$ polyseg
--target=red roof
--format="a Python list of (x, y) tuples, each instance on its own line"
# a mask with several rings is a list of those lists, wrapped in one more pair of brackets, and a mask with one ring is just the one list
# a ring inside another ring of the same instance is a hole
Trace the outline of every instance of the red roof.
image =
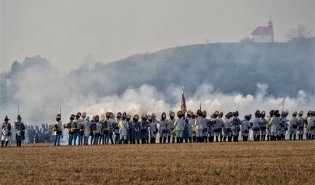
[(261, 27), (257, 27), (251, 34), (252, 35), (272, 35), (273, 33), (273, 29), (267, 26), (259, 26)]

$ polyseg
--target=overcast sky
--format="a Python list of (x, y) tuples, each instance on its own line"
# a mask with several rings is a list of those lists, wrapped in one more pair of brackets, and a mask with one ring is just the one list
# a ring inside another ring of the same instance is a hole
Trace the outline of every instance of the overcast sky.
[(152, 52), (160, 49), (183, 45), (210, 42), (236, 42), (247, 36), (258, 26), (266, 26), (270, 15), (274, 23), (275, 41), (286, 41), (286, 34), (289, 29), (299, 24), (303, 24), (310, 29), (314, 29), (315, 5), (314, 0), (131, 0), (26, 0), (1, 0), (1, 67), (0, 71), (7, 70), (14, 60), (22, 61), (27, 56), (40, 55), (47, 58), (53, 65), (67, 69), (83, 64), (89, 57), (104, 63), (120, 59), (138, 53)]

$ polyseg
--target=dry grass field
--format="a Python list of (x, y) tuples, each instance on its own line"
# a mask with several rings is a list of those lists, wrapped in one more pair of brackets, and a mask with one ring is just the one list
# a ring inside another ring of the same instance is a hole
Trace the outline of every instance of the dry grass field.
[(125, 145), (85, 146), (68, 147), (70, 146), (55, 147), (47, 145), (25, 145), (20, 148), (13, 147), (9, 148), (0, 148), (0, 184), (315, 184), (315, 141), (281, 142), (216, 143), (186, 144)]

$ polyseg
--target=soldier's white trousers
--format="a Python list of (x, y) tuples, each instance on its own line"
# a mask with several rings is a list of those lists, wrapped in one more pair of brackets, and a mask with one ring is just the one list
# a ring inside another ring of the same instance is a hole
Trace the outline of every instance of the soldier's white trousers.
[(0, 140), (5, 141), (10, 141), (10, 136), (8, 136), (2, 135), (2, 139)]
[(201, 130), (196, 130), (196, 137), (202, 137), (203, 135), (203, 131)]
[(182, 138), (183, 136), (183, 132), (185, 131), (181, 130), (178, 130), (176, 133), (176, 137), (178, 137)]

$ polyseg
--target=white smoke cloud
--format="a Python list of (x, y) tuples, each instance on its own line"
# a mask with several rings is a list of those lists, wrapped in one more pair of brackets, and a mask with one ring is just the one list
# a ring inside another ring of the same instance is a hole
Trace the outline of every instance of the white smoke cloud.
[[(19, 100), (20, 107), (20, 111), (26, 123), (37, 124), (44, 122), (52, 122), (59, 111), (60, 106), (62, 106), (63, 121), (67, 121), (69, 116), (73, 113), (86, 111), (89, 115), (101, 114), (110, 111), (117, 113), (125, 111), (134, 114), (153, 112), (159, 114), (171, 110), (176, 111), (180, 109), (181, 91), (181, 87), (170, 85), (167, 89), (166, 93), (161, 92), (153, 86), (148, 84), (144, 84), (137, 88), (128, 87), (122, 94), (115, 94), (100, 96), (93, 92), (95, 88), (102, 88), (100, 87), (95, 87), (91, 84), (89, 89), (83, 89), (75, 84), (77, 82), (67, 78), (67, 75), (61, 74), (56, 69), (46, 68), (35, 68), (27, 69), (17, 77), (17, 88), (13, 94), (15, 99)], [(197, 110), (201, 103), (202, 109), (206, 110), (209, 114), (217, 110), (225, 112), (239, 110), (241, 116), (254, 113), (256, 109), (268, 111), (272, 109), (280, 109), (284, 108), (290, 111), (306, 111), (314, 108), (315, 102), (314, 96), (307, 94), (301, 89), (295, 98), (289, 97), (276, 98), (267, 94), (268, 86), (267, 84), (258, 83), (256, 93), (244, 95), (237, 93), (224, 94), (217, 90), (212, 86), (208, 84), (200, 84), (193, 93), (186, 93), (187, 108), (193, 111)], [(17, 113), (17, 106), (14, 102), (2, 111), (12, 117), (15, 117)], [(97, 78), (96, 74), (91, 78)], [(280, 104), (284, 101), (284, 107)], [(167, 101), (170, 99), (174, 101)]]
[[(11, 119), (11, 121), (16, 119), (17, 113), (17, 104), (19, 103), (21, 113), (25, 123), (35, 124), (48, 123), (53, 122), (61, 107), (63, 123), (67, 121), (69, 117), (72, 113), (83, 112), (87, 112), (90, 116), (111, 111), (115, 113), (124, 111), (132, 114), (153, 113), (161, 114), (170, 110), (176, 111), (180, 109), (181, 91), (182, 87), (178, 85), (169, 84), (165, 86), (163, 91), (151, 83), (147, 83), (134, 87), (124, 83), (120, 84), (118, 89), (123, 89), (121, 94), (117, 92), (117, 84), (102, 74), (103, 70), (98, 70), (97, 63), (92, 66), (87, 66), (90, 70), (84, 70), (80, 74), (80, 78), (77, 78), (76, 73), (65, 74), (52, 67), (45, 65), (40, 65), (36, 63), (36, 65), (31, 65), (16, 73), (6, 80), (1, 79), (1, 84), (6, 84), (5, 94), (10, 98), (9, 102), (1, 105), (1, 117), (8, 115)], [(187, 109), (196, 112), (200, 105), (210, 114), (217, 110), (225, 112), (239, 110), (241, 118), (246, 114), (253, 114), (257, 109), (264, 110), (268, 112), (272, 109), (286, 109), (290, 112), (304, 110), (302, 111), (315, 110), (315, 101), (314, 95), (301, 90), (294, 96), (275, 97), (272, 95), (268, 94), (268, 84), (262, 83), (257, 83), (256, 92), (249, 94), (244, 94), (240, 93), (236, 90), (230, 93), (221, 93), (220, 89), (208, 83), (203, 83), (190, 90), (185, 91)], [(130, 81), (135, 80), (140, 81), (130, 76)], [(109, 74), (108, 76), (120, 74)], [(4, 97), (2, 93), (0, 97)]]
[[(276, 98), (265, 95), (268, 85), (257, 84), (257, 93), (254, 95), (249, 94), (245, 96), (237, 93), (225, 94), (214, 91), (212, 86), (207, 84), (201, 84), (194, 93), (188, 96), (186, 94), (187, 108), (195, 112), (199, 107), (201, 102), (202, 109), (206, 110), (209, 114), (217, 110), (225, 112), (239, 110), (241, 116), (248, 114), (253, 114), (258, 109), (268, 111), (272, 109), (282, 109), (283, 107), (279, 105), (284, 101), (284, 108), (290, 111), (298, 111), (302, 110), (305, 111), (313, 109), (314, 102), (314, 98), (306, 94), (302, 91), (300, 91), (296, 98), (285, 97), (281, 98)], [(175, 103), (171, 103), (166, 100), (167, 94), (160, 93), (155, 87), (145, 84), (137, 88), (129, 88), (121, 95), (114, 94), (97, 99), (84, 100), (83, 99), (74, 104), (70, 112), (85, 111), (90, 115), (101, 114), (108, 111), (119, 112), (125, 111), (134, 114), (138, 114), (152, 112), (159, 114), (172, 110), (176, 111), (180, 109), (180, 96), (181, 89), (178, 87), (169, 87), (173, 94), (168, 95), (175, 99)]]

